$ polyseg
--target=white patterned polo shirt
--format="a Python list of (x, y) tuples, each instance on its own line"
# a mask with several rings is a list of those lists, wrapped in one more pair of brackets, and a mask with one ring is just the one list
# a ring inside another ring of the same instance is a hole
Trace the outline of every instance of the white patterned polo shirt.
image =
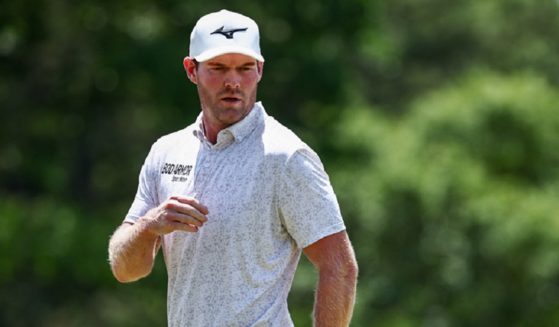
[(182, 130), (162, 137), (152, 146), (140, 173), (138, 191), (125, 221), (133, 223), (150, 209), (157, 206), (172, 195), (194, 196), (209, 209), (208, 222), (195, 233), (177, 231), (164, 236), (162, 245), (168, 276), (168, 325), (173, 327), (186, 326), (293, 326), (287, 307), (287, 298), (302, 249), (322, 238), (345, 229), (337, 201), (328, 177), (318, 156), (292, 132), (266, 113), (259, 101), (243, 120), (219, 132), (216, 145), (212, 145), (205, 137), (201, 127), (201, 113), (195, 123)]

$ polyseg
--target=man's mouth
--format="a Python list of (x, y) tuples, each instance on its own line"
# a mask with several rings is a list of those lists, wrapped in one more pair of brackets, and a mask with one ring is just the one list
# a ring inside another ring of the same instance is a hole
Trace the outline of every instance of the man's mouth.
[(222, 97), (221, 100), (229, 103), (235, 103), (241, 101), (241, 98), (237, 97)]

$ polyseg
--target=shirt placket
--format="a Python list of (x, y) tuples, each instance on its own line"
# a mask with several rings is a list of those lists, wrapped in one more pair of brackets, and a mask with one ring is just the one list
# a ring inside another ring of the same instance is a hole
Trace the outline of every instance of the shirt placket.
[(193, 188), (193, 192), (192, 196), (199, 200), (206, 195), (206, 191), (209, 183), (210, 183), (213, 169), (213, 163), (215, 159), (215, 154), (213, 150), (205, 143), (201, 152), (198, 158), (198, 168), (196, 172)]

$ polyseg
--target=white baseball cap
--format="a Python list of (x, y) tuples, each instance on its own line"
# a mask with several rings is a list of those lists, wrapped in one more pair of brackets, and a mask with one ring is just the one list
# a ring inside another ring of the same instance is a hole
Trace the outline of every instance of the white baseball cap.
[(259, 30), (255, 21), (248, 17), (237, 13), (226, 10), (222, 10), (208, 14), (200, 18), (193, 29), (190, 38), (189, 56), (195, 59), (199, 62), (202, 62), (220, 55), (228, 53), (238, 53), (253, 57), (258, 61), (264, 62), (264, 58), (261, 54), (259, 42)]

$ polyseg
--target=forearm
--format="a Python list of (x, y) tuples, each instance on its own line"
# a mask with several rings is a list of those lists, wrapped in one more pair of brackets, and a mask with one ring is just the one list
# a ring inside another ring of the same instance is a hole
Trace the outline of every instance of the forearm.
[(336, 327), (349, 326), (355, 301), (357, 273), (355, 269), (350, 269), (343, 272), (335, 271), (337, 272), (321, 271), (319, 274), (319, 278), (316, 295), (314, 310), (314, 327), (323, 327), (327, 326)]
[(109, 244), (109, 260), (113, 274), (118, 281), (122, 282), (131, 282), (149, 275), (153, 267), (155, 255), (157, 250), (158, 242), (158, 236), (147, 230), (141, 219), (135, 225), (122, 224), (111, 237)]

